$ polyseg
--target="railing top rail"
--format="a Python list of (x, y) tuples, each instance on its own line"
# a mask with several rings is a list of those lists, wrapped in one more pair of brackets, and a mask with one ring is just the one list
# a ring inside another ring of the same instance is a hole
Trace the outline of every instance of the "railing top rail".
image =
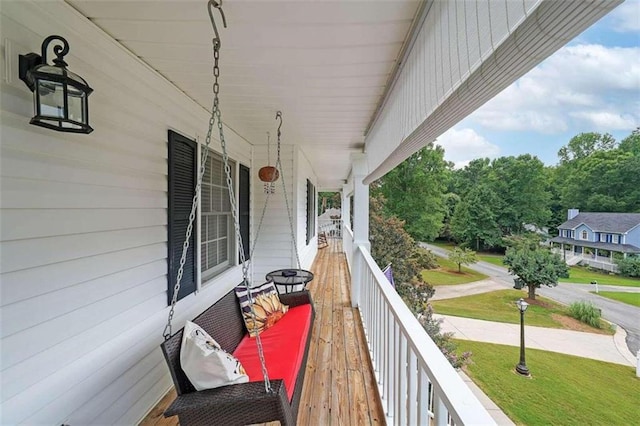
[(359, 250), (371, 272), (398, 323), (409, 345), (416, 355), (418, 362), (426, 371), (435, 388), (440, 391), (441, 398), (448, 408), (456, 424), (495, 424), (495, 421), (446, 359), (398, 294), (393, 289), (390, 285), (382, 285), (388, 281), (367, 249), (361, 245), (358, 245)]

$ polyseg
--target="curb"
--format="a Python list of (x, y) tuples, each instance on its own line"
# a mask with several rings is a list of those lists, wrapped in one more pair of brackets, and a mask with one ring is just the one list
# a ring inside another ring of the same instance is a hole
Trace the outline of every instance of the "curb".
[(627, 334), (625, 329), (615, 324), (616, 332), (613, 337), (614, 343), (618, 351), (626, 360), (630, 362), (632, 366), (636, 365), (637, 361), (636, 357), (632, 354), (628, 347), (626, 343), (626, 338)]

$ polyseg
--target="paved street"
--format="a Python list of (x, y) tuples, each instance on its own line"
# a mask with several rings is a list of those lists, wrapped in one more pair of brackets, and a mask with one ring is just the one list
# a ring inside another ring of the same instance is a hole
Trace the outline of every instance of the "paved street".
[[(569, 304), (575, 301), (584, 300), (592, 301), (597, 307), (601, 309), (603, 318), (620, 326), (627, 332), (626, 344), (631, 354), (636, 354), (640, 348), (640, 308), (598, 296), (589, 292), (595, 290), (595, 286), (589, 285), (565, 283), (560, 283), (555, 287), (543, 287), (537, 290), (536, 293), (565, 304)], [(475, 294), (505, 288), (513, 288), (513, 277), (506, 268), (483, 262), (468, 266), (469, 268), (488, 275), (490, 279), (466, 285), (476, 284), (468, 289), (461, 288), (456, 290), (453, 286), (443, 287), (437, 290), (434, 299), (447, 298), (445, 292), (470, 291), (464, 294)], [(599, 291), (620, 291), (640, 293), (640, 288), (599, 285)], [(421, 242), (422, 246), (443, 257), (448, 257), (448, 250)]]

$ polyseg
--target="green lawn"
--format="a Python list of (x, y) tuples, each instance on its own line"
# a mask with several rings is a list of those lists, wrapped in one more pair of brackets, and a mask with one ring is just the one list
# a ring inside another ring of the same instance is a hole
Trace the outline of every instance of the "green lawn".
[(503, 260), (504, 256), (502, 255), (479, 253), (477, 256), (480, 260), (486, 262), (499, 266), (507, 268), (505, 264), (504, 266)]
[(450, 250), (456, 247), (456, 243), (444, 240), (437, 240), (435, 241), (429, 243), (429, 244), (442, 248)]
[[(431, 301), (435, 313), (440, 314), (507, 323), (514, 323), (519, 324), (520, 318), (515, 302), (522, 297), (526, 297), (525, 293), (519, 290), (500, 290), (491, 292), (450, 299)], [(555, 328), (581, 329), (581, 331), (602, 332), (611, 333), (609, 328), (603, 321), (602, 331), (593, 328), (585, 324), (580, 323), (569, 316), (567, 307), (544, 297), (536, 296), (536, 304), (531, 304), (525, 314), (527, 325)]]
[(452, 285), (463, 284), (481, 280), (487, 278), (487, 275), (472, 270), (465, 267), (462, 268), (462, 272), (458, 273), (458, 265), (445, 258), (436, 256), (440, 268), (436, 269), (422, 271), (422, 275), (424, 280), (434, 286), (445, 285)]
[(599, 285), (612, 285), (636, 287), (640, 287), (640, 278), (635, 278), (625, 277), (617, 275), (610, 275), (607, 273), (603, 273), (590, 271), (583, 267), (577, 266), (570, 266), (570, 278), (560, 278), (560, 282), (568, 282), (586, 284), (590, 284), (593, 280), (597, 281)]
[[(614, 292), (600, 291), (597, 295), (604, 297), (632, 305), (640, 307), (640, 293), (618, 292)], [(595, 294), (595, 291), (590, 292)]]
[(525, 378), (514, 372), (514, 365), (519, 361), (519, 348), (515, 347), (462, 340), (456, 340), (459, 350), (472, 352), (472, 363), (464, 368), (473, 381), (518, 425), (626, 425), (637, 424), (640, 417), (640, 405), (637, 400), (640, 393), (640, 379), (635, 377), (635, 368), (562, 354), (527, 348), (526, 359), (532, 378)]

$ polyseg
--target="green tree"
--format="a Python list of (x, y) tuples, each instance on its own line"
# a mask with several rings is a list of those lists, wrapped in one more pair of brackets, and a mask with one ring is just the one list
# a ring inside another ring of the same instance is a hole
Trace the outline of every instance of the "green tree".
[[(394, 216), (388, 216), (384, 214), (385, 199), (379, 195), (370, 197), (370, 231), (371, 253), (373, 258), (380, 267), (384, 267), (390, 263), (393, 264), (394, 279), (398, 293), (406, 293), (407, 286), (428, 286), (422, 279), (421, 268), (414, 256), (418, 247), (414, 240), (404, 229), (404, 222)], [(433, 294), (432, 287), (426, 293)]]
[(509, 268), (509, 272), (521, 279), (528, 288), (528, 299), (535, 300), (536, 295), (535, 290), (543, 285), (551, 287), (556, 286), (558, 282), (558, 278), (568, 276), (568, 267), (559, 255), (555, 254), (544, 248), (537, 248), (534, 250), (527, 248), (515, 249), (517, 248), (508, 248), (503, 261)]
[(445, 207), (444, 214), (443, 225), (440, 231), (440, 237), (445, 239), (451, 241), (452, 237), (451, 230), (451, 223), (456, 207), (460, 201), (460, 195), (450, 192), (445, 194), (443, 198)]
[(470, 161), (469, 164), (462, 169), (454, 170), (450, 180), (450, 192), (453, 192), (464, 198), (468, 192), (478, 184), (487, 183), (490, 170), (491, 159), (487, 158), (481, 158)]
[(395, 216), (404, 221), (407, 232), (415, 239), (419, 241), (431, 241), (437, 237), (442, 226), (445, 211), (443, 197), (446, 187), (446, 177), (451, 165), (444, 160), (444, 151), (440, 146), (432, 147), (426, 147), (418, 151), (379, 180), (379, 185), (374, 186), (373, 193), (378, 192), (382, 194), (387, 201), (385, 205), (387, 216)]
[(500, 201), (497, 195), (485, 184), (480, 183), (472, 188), (469, 192), (456, 206), (451, 222), (451, 233), (456, 240), (468, 246), (474, 246), (478, 252), (481, 248), (490, 248), (499, 245), (501, 241), (502, 234), (496, 219), (496, 213), (499, 208)]
[(596, 152), (578, 162), (566, 179), (564, 185), (563, 197), (565, 205), (572, 206), (587, 211), (630, 212), (640, 210), (640, 156), (620, 149)]
[(495, 160), (491, 163), (491, 169), (489, 177), (490, 187), (499, 197), (500, 203), (496, 212), (496, 220), (501, 229), (503, 235), (523, 232), (525, 224), (533, 224), (541, 227), (547, 224), (551, 216), (549, 207), (550, 201), (550, 194), (547, 189), (548, 185), (547, 173), (543, 164), (537, 157), (526, 154), (515, 157), (502, 157)]
[(619, 147), (622, 151), (629, 152), (637, 156), (640, 156), (640, 128), (637, 128), (628, 136), (620, 142)]
[(558, 151), (558, 155), (561, 164), (565, 164), (577, 160), (585, 158), (598, 151), (607, 151), (616, 148), (616, 140), (608, 133), (602, 134), (595, 132), (589, 132), (587, 133), (581, 133), (571, 138), (568, 144), (564, 146)]
[(616, 263), (619, 269), (619, 273), (622, 275), (632, 277), (640, 277), (640, 256), (633, 257), (621, 258), (615, 260)]
[(323, 213), (329, 209), (341, 209), (341, 196), (339, 192), (318, 192), (318, 200), (319, 198), (318, 207), (318, 213), (319, 215)]
[(449, 260), (450, 260), (458, 265), (458, 272), (461, 273), (461, 269), (462, 265), (467, 265), (477, 263), (479, 259), (478, 258), (475, 251), (465, 248), (456, 247), (450, 251), (448, 256)]
[(396, 217), (390, 216), (385, 216), (384, 198), (380, 195), (370, 197), (370, 226), (371, 254), (378, 265), (386, 265), (393, 262), (394, 279), (396, 283), (396, 290), (444, 355), (455, 368), (460, 367), (469, 360), (471, 354), (466, 352), (460, 355), (455, 354), (456, 344), (452, 339), (452, 333), (442, 333), (440, 327), (441, 321), (433, 318), (433, 311), (428, 301), (434, 294), (434, 290), (432, 286), (424, 282), (421, 273), (425, 266), (433, 266), (435, 262), (434, 256), (424, 249), (420, 248), (404, 229), (404, 223)]
[(506, 247), (515, 249), (516, 250), (536, 250), (540, 248), (540, 244), (543, 238), (538, 234), (531, 232), (526, 232), (522, 234), (509, 235), (503, 238), (503, 242)]

